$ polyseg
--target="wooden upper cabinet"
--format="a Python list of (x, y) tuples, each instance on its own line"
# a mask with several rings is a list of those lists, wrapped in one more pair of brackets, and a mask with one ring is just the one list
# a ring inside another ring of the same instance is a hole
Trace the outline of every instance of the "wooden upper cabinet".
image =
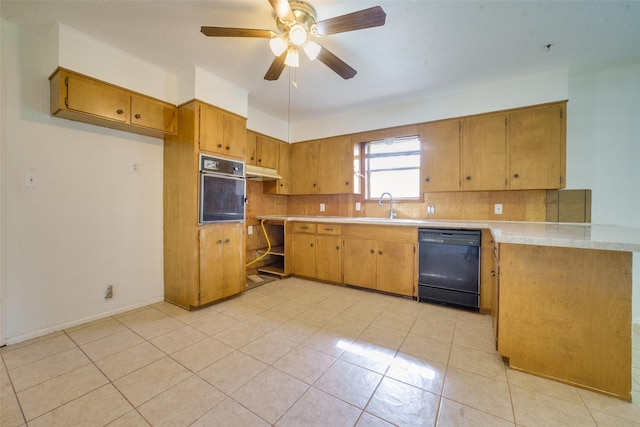
[(277, 180), (269, 180), (263, 182), (263, 192), (266, 194), (275, 194), (286, 195), (290, 194), (290, 185), (291, 181), (290, 176), (290, 144), (279, 141), (278, 140), (275, 149), (277, 153), (277, 163), (274, 167), (282, 178)]
[(134, 94), (131, 97), (131, 123), (135, 125), (153, 129), (161, 130), (166, 133), (175, 134), (177, 130), (176, 112), (175, 107), (169, 106), (165, 103)]
[(460, 158), (462, 190), (466, 191), (489, 190), (503, 190), (507, 187), (505, 183), (506, 161), (506, 142), (507, 114), (491, 114), (465, 118), (462, 123), (461, 151)]
[(200, 150), (207, 151), (216, 154), (240, 159), (244, 159), (245, 154), (246, 134), (246, 119), (207, 104), (199, 102), (199, 140)]
[(360, 180), (356, 178), (354, 171), (354, 149), (358, 150), (359, 146), (354, 146), (350, 137), (326, 139), (317, 141), (318, 147), (318, 168), (320, 188), (319, 192), (322, 194), (348, 194), (359, 193), (359, 186)]
[(291, 194), (316, 194), (319, 192), (318, 177), (318, 144), (316, 140), (311, 142), (297, 143), (291, 145), (290, 150), (291, 157), (290, 170), (291, 177), (290, 186)]
[(68, 109), (86, 113), (125, 123), (128, 119), (130, 115), (130, 95), (126, 90), (120, 89), (90, 78), (70, 73), (65, 73), (64, 87), (66, 85), (65, 104)]
[(508, 144), (507, 149), (508, 159), (507, 168), (508, 188), (516, 190), (525, 189), (557, 189), (566, 187), (564, 178), (566, 165), (565, 157), (566, 137), (565, 121), (566, 111), (566, 102), (558, 103), (511, 112), (508, 117)]
[(279, 161), (278, 162), (279, 151), (278, 153), (279, 142), (275, 139), (260, 135), (257, 135), (257, 161), (256, 165), (277, 170)]
[(245, 164), (257, 166), (257, 139), (258, 135), (253, 131), (247, 130), (246, 133), (245, 158)]
[(461, 120), (448, 120), (423, 125), (420, 129), (421, 151), (421, 192), (456, 191), (460, 189), (460, 136)]
[(155, 137), (161, 137), (165, 134), (175, 135), (177, 131), (177, 109), (174, 105), (146, 96), (67, 70), (60, 68), (50, 78), (50, 104), (51, 114), (58, 117)]

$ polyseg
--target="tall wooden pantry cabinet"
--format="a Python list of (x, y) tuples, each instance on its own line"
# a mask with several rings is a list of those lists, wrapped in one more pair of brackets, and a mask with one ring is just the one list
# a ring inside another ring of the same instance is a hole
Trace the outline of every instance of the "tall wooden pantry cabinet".
[(199, 153), (244, 160), (246, 119), (197, 100), (194, 100), (178, 107), (178, 134), (166, 136), (164, 142), (164, 280), (165, 300), (187, 309), (201, 306), (241, 292), (245, 289), (245, 223), (239, 222), (198, 225), (198, 207)]

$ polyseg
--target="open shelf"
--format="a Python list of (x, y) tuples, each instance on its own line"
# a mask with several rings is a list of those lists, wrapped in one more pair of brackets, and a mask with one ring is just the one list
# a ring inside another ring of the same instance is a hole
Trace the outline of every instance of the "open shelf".
[[(269, 253), (271, 255), (284, 257), (285, 253), (284, 252), (284, 246), (274, 246)], [(263, 248), (265, 249), (259, 249), (256, 251), (260, 254), (263, 254), (267, 252), (267, 248)]]

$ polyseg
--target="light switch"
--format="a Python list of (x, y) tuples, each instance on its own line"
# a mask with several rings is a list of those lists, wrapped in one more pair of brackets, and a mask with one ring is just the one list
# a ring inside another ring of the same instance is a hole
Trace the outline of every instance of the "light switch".
[(355, 205), (355, 209), (356, 211), (360, 211), (361, 209), (361, 204), (360, 202), (356, 202)]

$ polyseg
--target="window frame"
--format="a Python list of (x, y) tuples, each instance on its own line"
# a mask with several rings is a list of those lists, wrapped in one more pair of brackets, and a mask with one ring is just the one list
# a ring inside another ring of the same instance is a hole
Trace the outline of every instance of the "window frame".
[[(418, 174), (417, 180), (418, 190), (416, 197), (399, 197), (393, 196), (394, 201), (411, 202), (423, 202), (423, 193), (421, 189), (421, 181), (420, 179), (422, 166), (421, 155), (422, 147), (421, 136), (418, 132), (409, 134), (394, 136), (385, 138), (381, 138), (364, 141), (361, 144), (361, 149), (363, 154), (361, 158), (361, 170), (365, 172), (361, 176), (364, 182), (363, 189), (364, 202), (378, 202), (379, 198), (370, 196), (370, 189), (371, 171), (369, 165), (368, 158), (387, 157), (414, 155), (418, 156), (418, 167), (406, 167), (386, 169), (376, 169), (376, 171), (413, 170), (417, 170)], [(418, 147), (416, 150), (397, 152), (386, 154), (381, 153), (376, 155), (370, 156), (368, 152), (368, 145), (372, 143), (378, 143), (383, 142), (388, 139), (393, 139), (394, 141), (406, 139), (414, 139), (418, 141)]]

